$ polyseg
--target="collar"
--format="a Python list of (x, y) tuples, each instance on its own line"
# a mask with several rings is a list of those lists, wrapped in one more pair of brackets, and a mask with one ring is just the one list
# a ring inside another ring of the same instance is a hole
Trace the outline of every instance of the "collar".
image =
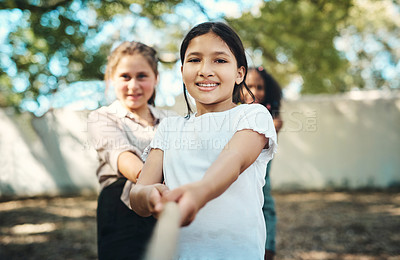
[(127, 116), (130, 112), (124, 107), (123, 106), (119, 100), (115, 100), (109, 107), (109, 111), (111, 111), (119, 118), (123, 118)]
[[(133, 119), (133, 116), (131, 116), (132, 112), (131, 112), (124, 107), (119, 100), (115, 100), (109, 107), (110, 110), (115, 112), (115, 114), (117, 117), (122, 119), (123, 118), (127, 117)], [(155, 124), (158, 124), (162, 115), (158, 109), (151, 105), (147, 104), (148, 107), (155, 120)]]

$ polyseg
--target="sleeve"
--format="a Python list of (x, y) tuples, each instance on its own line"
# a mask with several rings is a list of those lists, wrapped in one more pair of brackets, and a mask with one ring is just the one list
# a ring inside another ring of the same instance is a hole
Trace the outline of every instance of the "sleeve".
[(268, 110), (264, 106), (257, 104), (249, 104), (242, 112), (240, 116), (237, 124), (236, 131), (244, 130), (245, 129), (249, 129), (259, 133), (265, 135), (266, 138), (269, 138), (269, 147), (266, 151), (268, 156), (272, 158), (273, 154), (277, 152), (277, 137), (272, 117)]
[(145, 161), (150, 153), (151, 149), (159, 149), (164, 151), (167, 147), (166, 138), (165, 139), (166, 134), (166, 130), (170, 120), (169, 119), (171, 118), (164, 118), (160, 123), (152, 140), (148, 146), (145, 149), (141, 157), (143, 161)]
[(138, 148), (131, 144), (127, 136), (122, 127), (122, 122), (118, 122), (118, 120), (107, 115), (107, 113), (102, 113), (97, 110), (90, 113), (88, 117), (88, 126), (89, 140), (91, 144), (97, 152), (98, 156), (101, 161), (105, 162), (110, 165), (114, 172), (116, 172), (118, 176), (123, 176), (119, 172), (117, 163), (119, 155), (123, 152), (130, 151), (135, 154), (140, 158), (141, 152)]

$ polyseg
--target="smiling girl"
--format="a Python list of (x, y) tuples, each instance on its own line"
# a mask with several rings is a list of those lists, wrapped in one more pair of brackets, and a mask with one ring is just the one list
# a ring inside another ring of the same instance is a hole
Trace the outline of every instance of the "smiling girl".
[(155, 49), (138, 42), (124, 42), (112, 51), (108, 59), (105, 77), (106, 84), (114, 87), (117, 100), (110, 105), (102, 107), (89, 115), (88, 129), (92, 144), (98, 153), (99, 165), (97, 172), (98, 179), (101, 187), (101, 191), (98, 201), (97, 215), (98, 253), (99, 259), (141, 259), (143, 253), (156, 221), (153, 217), (143, 218), (129, 208), (129, 191), (132, 184), (136, 182), (143, 165), (141, 158), (142, 152), (152, 139), (159, 123), (166, 115), (166, 111), (154, 108), (155, 88), (158, 82), (158, 72), (157, 67), (158, 61)]
[(240, 38), (231, 28), (222, 23), (207, 22), (194, 27), (186, 36), (182, 43), (180, 52), (182, 65), (181, 69), (184, 85), (184, 93), (188, 92), (195, 100), (197, 113), (190, 114), (191, 108), (187, 102), (189, 112), (187, 117), (169, 117), (161, 123), (149, 148), (149, 153), (138, 183), (131, 191), (131, 207), (141, 216), (160, 215), (166, 201), (177, 201), (181, 215), (181, 231), (177, 259), (263, 259), (266, 234), (262, 211), (263, 197), (262, 189), (267, 162), (272, 158), (277, 146), (276, 135), (271, 116), (264, 106), (257, 104), (247, 104), (237, 105), (240, 100), (242, 87), (246, 77), (247, 63), (245, 53)]

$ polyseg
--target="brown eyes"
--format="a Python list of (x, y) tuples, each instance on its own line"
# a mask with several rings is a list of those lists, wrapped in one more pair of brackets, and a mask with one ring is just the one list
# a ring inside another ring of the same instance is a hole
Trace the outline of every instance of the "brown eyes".
[[(197, 58), (191, 58), (193, 59), (188, 59), (188, 62), (195, 63), (200, 62), (201, 60)], [(227, 61), (223, 59), (217, 59), (213, 62), (218, 63), (227, 63)]]
[(137, 78), (142, 79), (147, 77), (147, 74), (141, 74), (137, 75)]
[[(131, 79), (132, 77), (130, 75), (126, 74), (122, 74), (120, 77), (124, 80), (128, 80), (127, 81)], [(147, 77), (147, 74), (140, 74), (135, 77), (138, 79), (143, 79)]]
[(130, 80), (131, 77), (130, 76), (126, 74), (121, 74), (123, 75), (119, 76), (125, 80)]

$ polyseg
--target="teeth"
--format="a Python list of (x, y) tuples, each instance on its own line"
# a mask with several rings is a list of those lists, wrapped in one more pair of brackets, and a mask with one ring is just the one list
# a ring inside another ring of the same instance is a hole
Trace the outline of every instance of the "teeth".
[(215, 83), (211, 84), (205, 84), (199, 83), (198, 85), (202, 87), (214, 87), (218, 85), (218, 84)]

